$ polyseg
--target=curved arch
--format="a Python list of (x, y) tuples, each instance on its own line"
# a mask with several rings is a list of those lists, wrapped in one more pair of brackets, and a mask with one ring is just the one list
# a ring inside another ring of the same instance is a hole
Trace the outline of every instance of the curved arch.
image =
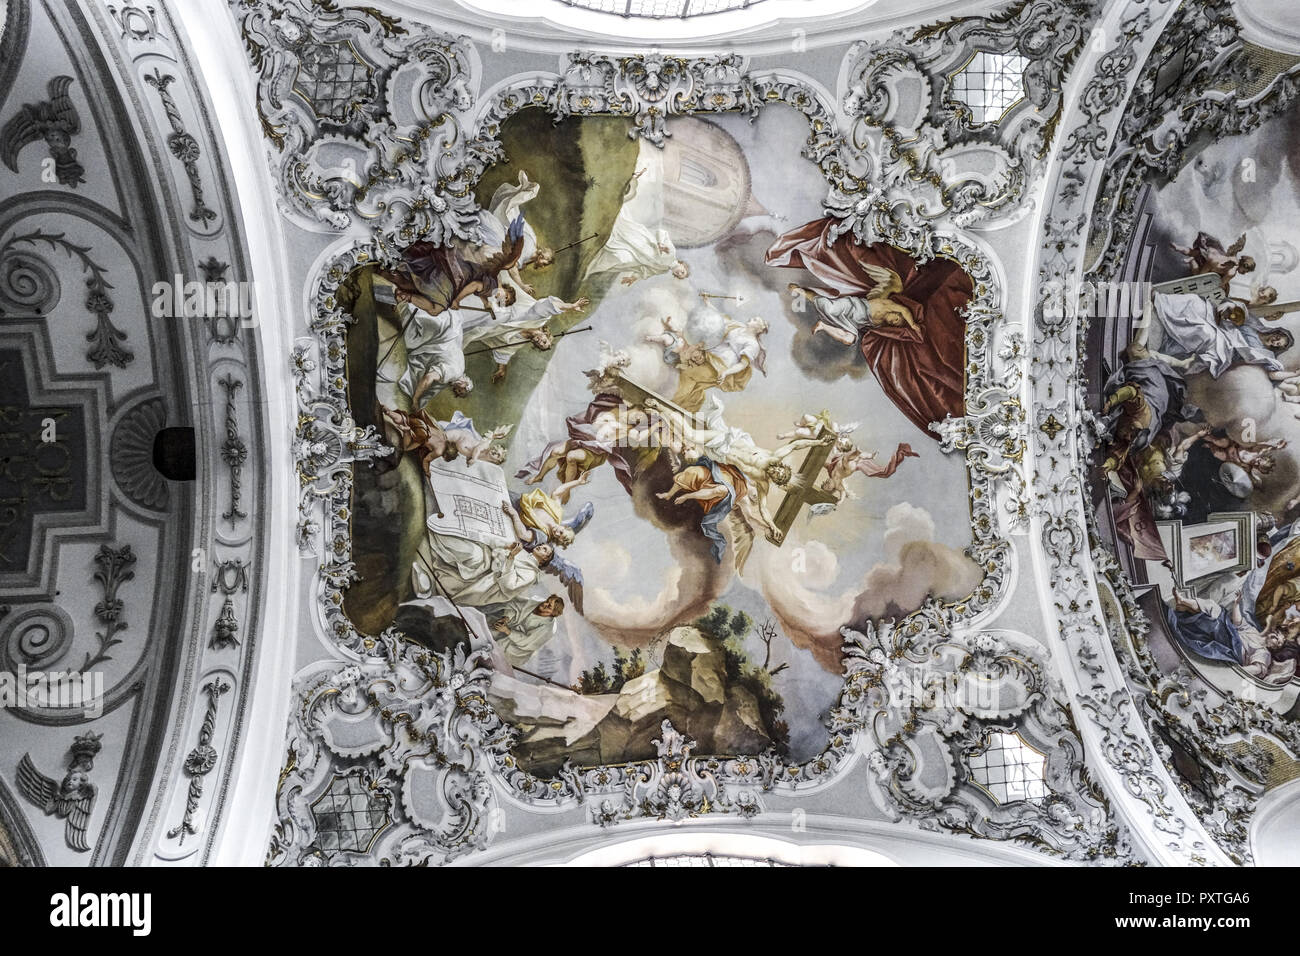
[(773, 820), (746, 822), (692, 821), (680, 827), (632, 826), (625, 832), (594, 831), (590, 828), (551, 829), (454, 864), (460, 866), (623, 866), (651, 856), (714, 854), (753, 859), (771, 859), (788, 866), (1062, 866), (1062, 862), (1018, 846), (877, 821), (852, 821), (839, 817), (812, 813), (797, 819), (780, 814)]
[(23, 810), (4, 781), (0, 778), (0, 867), (9, 866), (42, 867), (47, 865), (39, 844), (27, 821)]
[(247, 71), (230, 66), (243, 61), (244, 49), (233, 20), (181, 3), (175, 11), (188, 48), (204, 81), (214, 123), (222, 130), (231, 177), (239, 185), (236, 215), (245, 244), (257, 315), (263, 317), (256, 329), (258, 348), (255, 369), (264, 393), (266, 476), (264, 520), (270, 524), (260, 570), (265, 594), (256, 654), (246, 667), (239, 692), (227, 781), (214, 808), (208, 840), (208, 862), (215, 865), (263, 865), (275, 822), (275, 788), (284, 759), (284, 734), (292, 704), (291, 690), (300, 630), (299, 601), (284, 597), (302, 593), (303, 570), (295, 547), (291, 519), (299, 501), (288, 437), (292, 435), (296, 412), (292, 382), (293, 324), (303, 313), (302, 288), (286, 280), (293, 272), (280, 217), (271, 213), (280, 203), (266, 173), (261, 127), (251, 105), (257, 102), (256, 81)]
[(900, 864), (881, 852), (842, 844), (799, 844), (758, 834), (677, 831), (616, 842), (578, 855), (561, 865), (580, 867), (611, 867), (636, 865), (644, 861), (677, 857), (718, 857), (729, 861), (788, 866), (828, 866), (895, 867)]
[(1270, 791), (1258, 802), (1250, 829), (1250, 847), (1257, 866), (1293, 866), (1300, 855), (1300, 780), (1293, 780)]
[[(810, 46), (852, 41), (868, 29), (886, 29), (915, 20), (920, 14), (937, 19), (972, 9), (965, 0), (829, 0), (811, 14), (801, 0), (766, 0), (748, 9), (688, 18), (672, 17), (656, 19), (597, 13), (567, 5), (561, 0), (556, 0), (525, 16), (508, 0), (457, 0), (457, 7), (444, 13), (457, 31), (489, 33), (498, 26), (527, 38), (527, 42), (560, 50), (597, 39), (604, 48), (616, 45), (622, 48), (667, 43), (683, 48), (714, 48), (722, 35), (742, 36), (756, 53), (788, 52), (797, 40)], [(404, 15), (418, 17), (422, 13), (421, 0), (401, 0), (396, 4)]]
[(1117, 810), (1149, 859), (1167, 865), (1231, 862), (1204, 828), (1162, 760), (1128, 687), (1125, 671), (1095, 609), (1101, 605), (1096, 578), (1104, 564), (1091, 549), (1088, 529), (1092, 514), (1084, 480), (1091, 438), (1080, 391), (1080, 325), (1073, 315), (1054, 319), (1043, 310), (1049, 282), (1069, 289), (1084, 272), (1084, 245), (1077, 231), (1091, 210), (1101, 182), (1107, 150), (1135, 80), (1178, 4), (1165, 0), (1152, 5), (1117, 4), (1096, 29), (1115, 40), (1104, 51), (1090, 47), (1080, 61), (1046, 179), (1047, 202), (1039, 220), (1043, 238), (1030, 300), (1034, 310), (1031, 394), (1041, 423), (1050, 411), (1065, 427), (1057, 430), (1033, 429), (1030, 447), (1036, 467), (1035, 493), (1041, 507), (1033, 522), (1039, 601), (1048, 633), (1058, 635), (1056, 662), (1089, 752), (1098, 755), (1098, 772)]

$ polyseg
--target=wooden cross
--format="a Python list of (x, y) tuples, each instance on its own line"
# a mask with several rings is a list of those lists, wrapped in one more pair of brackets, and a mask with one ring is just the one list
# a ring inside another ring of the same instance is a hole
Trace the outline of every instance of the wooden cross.
[[(796, 475), (785, 492), (784, 496), (773, 517), (773, 522), (779, 531), (779, 538), (770, 531), (766, 538), (779, 547), (803, 507), (826, 503), (835, 504), (836, 500), (833, 494), (818, 487), (817, 480), (835, 443), (831, 442), (814, 446), (809, 449)], [(825, 426), (820, 424), (815, 438), (822, 439), (832, 434)]]
[[(817, 487), (817, 479), (823, 470), (834, 443), (830, 442), (811, 447), (788, 485), (773, 517), (777, 532), (768, 531), (766, 539), (778, 547), (782, 545), (789, 530), (803, 507), (826, 503), (837, 503), (834, 495)], [(705, 424), (697, 414), (686, 411), (668, 399), (620, 374), (614, 374), (613, 378), (624, 401), (630, 405), (643, 404), (646, 399), (652, 397), (665, 407), (671, 408), (701, 426)], [(815, 438), (822, 440), (833, 433), (820, 423)]]
[(617, 390), (627, 405), (643, 405), (647, 398), (654, 398), (664, 407), (672, 409), (688, 420), (694, 421), (698, 427), (705, 427), (706, 423), (695, 413), (686, 410), (669, 399), (646, 387), (629, 379), (620, 373), (616, 373), (610, 377), (616, 384)]

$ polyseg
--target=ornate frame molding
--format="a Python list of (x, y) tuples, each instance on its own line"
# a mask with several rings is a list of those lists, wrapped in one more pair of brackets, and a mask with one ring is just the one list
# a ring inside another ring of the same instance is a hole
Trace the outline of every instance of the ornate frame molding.
[[(1154, 862), (1177, 865), (1227, 864), (1229, 860), (1195, 813), (1165, 764), (1145, 718), (1144, 702), (1129, 683), (1130, 668), (1121, 647), (1122, 635), (1107, 633), (1107, 604), (1101, 599), (1098, 578), (1119, 567), (1097, 544), (1087, 489), (1086, 468), (1099, 430), (1087, 406), (1082, 375), (1086, 322), (1072, 313), (1058, 318), (1044, 308), (1051, 288), (1075, 288), (1073, 279), (1085, 277), (1085, 247), (1080, 237), (1103, 186), (1103, 173), (1132, 93), (1139, 98), (1149, 93), (1141, 73), (1178, 6), (1169, 0), (1135, 0), (1112, 9), (1101, 29), (1115, 41), (1092, 60), (1088, 78), (1078, 90), (1067, 131), (1054, 154), (1043, 221), (1029, 381), (1037, 421), (1032, 433), (1032, 522), (1044, 549), (1047, 584), (1058, 599), (1045, 613), (1058, 635), (1059, 671), (1075, 706), (1087, 717), (1079, 729), (1090, 753), (1099, 756), (1099, 778), (1116, 801), (1132, 832)], [(1138, 618), (1130, 616), (1128, 626), (1138, 628)]]
[[(1163, 180), (1175, 174), (1189, 160), (1199, 133), (1210, 129), (1232, 135), (1247, 134), (1300, 100), (1300, 56), (1270, 79), (1256, 61), (1258, 51), (1241, 39), (1229, 0), (1182, 7), (1170, 20), (1142, 68), (1104, 168), (1102, 187), (1093, 209), (1086, 280), (1094, 283), (1115, 279), (1132, 238), (1139, 197), (1152, 179)], [(1117, 599), (1118, 616), (1108, 616), (1102, 625), (1126, 673), (1137, 717), (1144, 723), (1153, 747), (1201, 824), (1234, 863), (1252, 863), (1248, 834), (1257, 799), (1263, 794), (1274, 757), (1256, 744), (1258, 737), (1300, 755), (1300, 722), (1289, 720), (1248, 695), (1210, 691), (1184, 666), (1171, 673), (1161, 671), (1144, 643), (1150, 624), (1124, 571), (1092, 523), (1089, 528), (1093, 561)], [(1200, 783), (1209, 795), (1186, 781), (1173, 770), (1173, 746), (1192, 753), (1210, 766)], [(1182, 57), (1181, 72), (1171, 81), (1161, 82), (1165, 63)]]
[[(322, 625), (341, 661), (320, 663), (301, 678), (277, 800), (279, 818), (267, 863), (358, 862), (361, 853), (323, 850), (311, 805), (344, 767), (361, 773), (369, 793), (400, 823), (379, 835), (369, 857), (392, 863), (445, 863), (492, 841), (507, 811), (551, 812), (584, 805), (592, 822), (603, 827), (628, 819), (673, 819), (719, 812), (751, 818), (780, 798), (841, 782), (857, 758), (867, 753), (876, 799), (886, 812), (938, 830), (997, 839), (1036, 840), (1041, 849), (1072, 859), (1127, 860), (1132, 852), (1083, 766), (1079, 734), (1033, 652), (974, 632), (1007, 595), (1015, 552), (1005, 534), (1027, 521), (1027, 485), (1022, 473), (1028, 428), (1019, 396), (1025, 350), (1022, 334), (1002, 321), (1002, 293), (991, 259), (952, 222), (899, 231), (873, 224), (870, 162), (843, 141), (835, 112), (809, 85), (781, 73), (750, 74), (743, 58), (608, 57), (575, 52), (561, 75), (530, 75), (498, 86), (470, 123), (475, 84), (472, 72), (447, 73), (440, 89), (421, 88), (444, 112), (404, 124), (369, 100), (359, 105), (375, 135), (422, 144), (402, 161), (431, 163), (432, 186), (404, 166), (371, 165), (376, 181), (362, 192), (329, 186), (322, 170), (280, 169), (281, 192), (289, 214), (311, 199), (329, 207), (329, 227), (357, 232), (317, 270), (309, 338), (301, 340), (292, 357), (300, 408), (295, 448), (301, 487), (298, 541), (307, 554), (324, 542), (317, 586)], [(486, 704), (488, 633), (484, 627), (469, 649), (437, 655), (407, 642), (392, 628), (376, 636), (360, 634), (342, 612), (343, 591), (356, 577), (349, 526), (353, 466), (386, 452), (373, 430), (358, 430), (347, 408), (346, 331), (350, 318), (339, 305), (339, 287), (355, 268), (390, 261), (398, 249), (418, 237), (438, 242), (466, 234), (475, 181), (502, 154), (497, 135), (509, 115), (536, 106), (556, 115), (614, 115), (632, 120), (631, 135), (661, 143), (671, 115), (727, 110), (752, 114), (767, 102), (788, 104), (808, 118), (810, 132), (803, 151), (829, 181), (826, 208), (859, 238), (892, 242), (922, 260), (952, 257), (973, 277), (976, 292), (967, 314), (967, 415), (942, 423), (943, 449), (966, 457), (974, 538), (969, 554), (985, 569), (985, 580), (966, 601), (936, 603), (862, 634), (846, 630), (846, 684), (829, 719), (827, 749), (807, 762), (789, 765), (774, 754), (729, 758), (694, 757), (690, 742), (665, 725), (658, 759), (623, 767), (566, 767), (552, 780), (520, 771), (510, 756), (511, 731)], [(988, 729), (1016, 727), (1059, 752), (1050, 769), (1056, 796), (1039, 807), (998, 807), (954, 770), (971, 742)], [(320, 121), (295, 107), (275, 113), (287, 65), (265, 42), (274, 19), (244, 20), (271, 145), (333, 143)], [(887, 685), (886, 674), (914, 667), (984, 677), (1006, 690), (1004, 705), (983, 712), (949, 706), (923, 713)], [(477, 62), (466, 41), (375, 20), (370, 12), (353, 10), (338, 14), (412, 50), (457, 50), (456, 64)], [(942, 742), (948, 785), (927, 793), (913, 787), (921, 737)], [(330, 733), (336, 721), (369, 726), (371, 743), (359, 749)], [(384, 189), (385, 216), (366, 215), (375, 188)], [(301, 0), (285, 0), (275, 6), (290, 19)], [(441, 794), (442, 810), (429, 806), (429, 793)]]

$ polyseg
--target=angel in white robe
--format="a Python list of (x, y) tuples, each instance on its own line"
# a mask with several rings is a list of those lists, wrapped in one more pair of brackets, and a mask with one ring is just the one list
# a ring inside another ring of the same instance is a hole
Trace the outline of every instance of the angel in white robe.
[(626, 183), (621, 205), (605, 245), (587, 267), (583, 277), (584, 281), (600, 275), (612, 273), (620, 275), (622, 284), (629, 285), (639, 280), (668, 273), (680, 280), (689, 277), (689, 266), (678, 257), (671, 237), (663, 227), (662, 157), (648, 152), (644, 143), (639, 156), (640, 168)]
[(687, 279), (690, 273), (689, 266), (677, 256), (671, 239), (664, 229), (653, 231), (620, 213), (614, 224), (606, 244), (587, 269), (584, 280), (606, 273), (618, 273), (622, 285), (630, 285), (642, 279), (669, 273), (676, 279)]
[(508, 365), (516, 353), (527, 344), (540, 351), (549, 350), (553, 346), (555, 337), (547, 328), (547, 322), (556, 315), (584, 310), (590, 302), (584, 297), (568, 303), (555, 295), (536, 300), (526, 291), (520, 291), (504, 284), (495, 296), (491, 320), (477, 323), (464, 335), (464, 343), (468, 351), (491, 350), (496, 367), (492, 377), (492, 383), (498, 383), (506, 377)]
[(395, 294), (399, 303), (398, 318), (402, 325), (406, 352), (407, 368), (398, 381), (398, 388), (410, 398), (413, 408), (420, 408), (425, 400), (449, 385), (460, 398), (472, 391), (472, 382), (465, 374), (462, 314), (461, 309), (444, 309), (434, 315), (412, 302), (410, 293), (399, 291)]
[(766, 352), (760, 338), (770, 330), (767, 323), (762, 317), (753, 317), (744, 323), (730, 323), (721, 343), (708, 350), (717, 357), (720, 365), (719, 380), (723, 381), (750, 368), (756, 368), (765, 376)]

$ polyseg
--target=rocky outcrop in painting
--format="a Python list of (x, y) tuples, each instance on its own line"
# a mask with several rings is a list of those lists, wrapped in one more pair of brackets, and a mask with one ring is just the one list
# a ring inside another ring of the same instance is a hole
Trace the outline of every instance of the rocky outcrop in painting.
[(584, 673), (584, 685), (595, 693), (527, 682), (500, 674), (494, 676), (489, 700), (500, 716), (520, 731), (513, 753), (525, 769), (544, 776), (556, 772), (567, 757), (576, 766), (614, 764), (655, 757), (653, 743), (665, 719), (698, 743), (696, 753), (718, 755), (761, 753), (771, 748), (784, 753), (789, 731), (780, 716), (784, 708), (781, 698), (771, 690), (766, 669), (752, 665), (734, 643), (717, 635), (726, 628), (709, 626), (727, 619), (726, 609), (718, 606), (710, 616), (687, 626), (676, 627), (666, 634), (661, 666), (642, 672), (638, 658), (622, 659), (611, 672)]

